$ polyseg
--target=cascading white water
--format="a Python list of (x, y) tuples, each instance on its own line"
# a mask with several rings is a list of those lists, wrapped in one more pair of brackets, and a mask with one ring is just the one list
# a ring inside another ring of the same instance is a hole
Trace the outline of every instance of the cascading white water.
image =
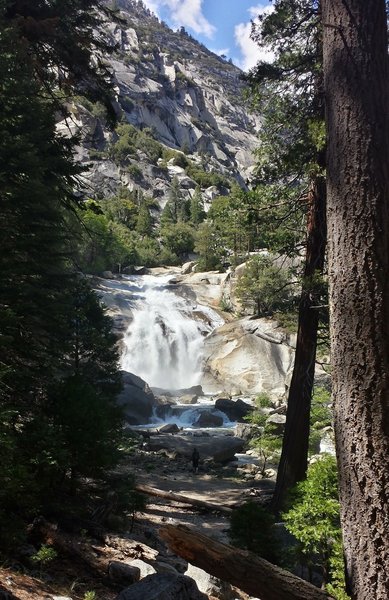
[[(223, 322), (214, 310), (202, 307), (187, 299), (176, 295), (168, 284), (170, 276), (158, 276), (146, 275), (125, 278), (130, 282), (134, 297), (132, 304), (133, 318), (124, 338), (124, 350), (121, 361), (123, 369), (141, 377), (152, 387), (168, 389), (188, 388), (199, 383), (201, 375), (201, 355), (204, 336)], [(207, 318), (201, 319), (195, 317), (201, 312)]]

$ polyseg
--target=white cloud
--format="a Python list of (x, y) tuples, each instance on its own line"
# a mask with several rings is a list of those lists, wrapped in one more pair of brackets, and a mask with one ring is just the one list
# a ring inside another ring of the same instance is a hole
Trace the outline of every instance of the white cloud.
[(230, 48), (214, 49), (216, 48), (209, 48), (210, 51), (219, 56), (228, 56), (230, 52)]
[[(235, 26), (234, 35), (236, 43), (240, 50), (242, 55), (242, 60), (233, 60), (242, 70), (246, 71), (254, 67), (259, 60), (264, 60), (270, 62), (274, 59), (274, 53), (258, 47), (258, 45), (250, 38), (251, 30), (251, 21), (245, 23), (241, 23)], [(264, 7), (260, 6), (253, 6), (248, 9), (248, 11), (254, 21), (257, 22), (258, 15), (263, 14), (268, 14), (273, 11), (273, 6), (268, 6)]]
[(203, 0), (144, 0), (145, 5), (156, 14), (160, 17), (160, 9), (163, 7), (167, 8), (170, 12), (170, 17), (174, 25), (179, 27), (182, 26), (191, 28), (195, 33), (204, 35), (211, 39), (216, 29), (203, 15), (202, 8)]
[(143, 0), (145, 6), (149, 9), (156, 15), (160, 18), (159, 9), (160, 4), (159, 0)]

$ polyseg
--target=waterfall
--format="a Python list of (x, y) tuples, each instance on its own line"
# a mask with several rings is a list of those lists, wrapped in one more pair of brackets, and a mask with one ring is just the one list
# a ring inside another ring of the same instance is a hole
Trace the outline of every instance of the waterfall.
[(132, 295), (132, 307), (133, 319), (124, 337), (124, 350), (121, 361), (122, 368), (141, 377), (152, 387), (171, 389), (187, 388), (199, 383), (201, 376), (201, 359), (204, 336), (223, 322), (217, 313), (211, 309), (197, 304), (192, 300), (176, 295), (168, 283), (171, 275), (156, 276), (151, 275), (125, 277)]

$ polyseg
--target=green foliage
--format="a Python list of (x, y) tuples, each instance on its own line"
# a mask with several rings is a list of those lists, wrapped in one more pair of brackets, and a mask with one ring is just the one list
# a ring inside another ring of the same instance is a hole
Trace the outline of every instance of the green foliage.
[(128, 264), (133, 249), (126, 244), (124, 238), (119, 234), (120, 228), (116, 226), (103, 214), (97, 214), (92, 210), (87, 210), (79, 213), (82, 220), (83, 228), (79, 228), (79, 233), (78, 244), (76, 248), (76, 262), (83, 271), (94, 273), (100, 273), (105, 270), (109, 270), (116, 271), (119, 264)]
[(53, 425), (56, 432), (57, 447), (60, 451), (58, 458), (58, 469), (70, 468), (71, 481), (73, 485), (75, 477), (86, 476), (95, 476), (116, 464), (119, 456), (118, 449), (120, 437), (121, 415), (113, 400), (109, 401), (106, 396), (84, 380), (80, 375), (75, 375), (62, 382), (53, 393)]
[(234, 510), (230, 518), (230, 527), (229, 534), (232, 544), (238, 547), (252, 552), (273, 563), (278, 563), (280, 558), (280, 545), (277, 538), (274, 516), (269, 513), (264, 507), (253, 501), (248, 501), (240, 507)]
[(45, 566), (54, 560), (58, 555), (54, 548), (46, 545), (42, 545), (39, 550), (35, 554), (31, 556), (31, 560), (40, 564), (40, 567)]
[(137, 131), (135, 127), (127, 123), (121, 123), (116, 127), (116, 132), (118, 136), (118, 140), (112, 146), (109, 151), (110, 156), (115, 160), (121, 162), (125, 162), (131, 156), (135, 156), (136, 152), (136, 146), (135, 144), (137, 135)]
[(130, 229), (134, 227), (136, 222), (138, 209), (135, 199), (134, 194), (125, 188), (121, 188), (116, 196), (101, 200), (100, 203), (101, 208), (107, 218), (111, 221), (124, 225)]
[(225, 255), (225, 250), (223, 246), (219, 232), (207, 220), (199, 225), (195, 238), (195, 245), (194, 249), (199, 255), (199, 259), (198, 264), (200, 269), (206, 271), (221, 268), (222, 257)]
[(136, 146), (139, 150), (143, 151), (154, 164), (157, 164), (158, 160), (162, 155), (162, 147), (160, 143), (155, 140), (146, 132), (139, 132), (136, 142)]
[(152, 220), (149, 209), (146, 202), (143, 200), (139, 208), (138, 216), (136, 225), (136, 229), (137, 233), (143, 237), (146, 236), (150, 236), (152, 233), (153, 226)]
[(164, 227), (161, 231), (161, 239), (164, 246), (174, 254), (179, 257), (183, 257), (194, 250), (194, 233), (192, 227), (186, 223), (179, 222)]
[[(298, 483), (290, 495), (291, 508), (283, 514), (286, 528), (295, 536), (299, 543), (298, 550), (304, 558), (308, 567), (320, 568), (326, 584), (330, 583), (333, 588), (340, 588), (340, 592), (344, 593), (344, 580), (340, 582), (340, 569), (339, 558), (341, 554), (341, 548), (340, 509), (338, 495), (336, 460), (333, 456), (324, 455), (321, 459), (309, 466), (306, 480)], [(335, 573), (333, 581), (331, 569), (335, 568)]]
[(101, 102), (105, 105), (111, 122), (116, 121), (111, 101), (113, 96), (109, 82), (110, 76), (102, 61), (92, 61), (92, 52), (96, 49), (103, 53), (110, 53), (111, 49), (107, 41), (103, 27), (103, 15), (108, 11), (100, 0), (61, 0), (61, 2), (46, 2), (42, 0), (32, 2), (3, 2), (1, 10), (5, 24), (14, 26), (17, 34), (17, 41), (21, 41), (26, 52), (26, 61), (32, 66), (32, 77), (42, 85), (42, 96), (47, 96), (57, 109), (62, 102), (57, 102), (52, 92), (60, 89), (64, 96), (78, 92), (87, 97), (92, 102)]
[(86, 591), (84, 595), (83, 600), (97, 600), (97, 596), (95, 591)]
[(259, 408), (271, 408), (272, 404), (271, 400), (269, 396), (266, 392), (262, 392), (256, 396), (255, 401), (255, 406)]
[(177, 153), (174, 158), (173, 164), (176, 166), (178, 166), (185, 169), (188, 166), (189, 162), (185, 155), (186, 154), (178, 153)]
[(134, 164), (130, 164), (127, 168), (128, 173), (132, 179), (138, 182), (143, 178), (143, 174), (141, 170), (138, 165)]
[(329, 391), (321, 387), (314, 388), (311, 406), (310, 423), (309, 453), (316, 454), (320, 451), (320, 443), (322, 436), (322, 430), (326, 427), (330, 426), (332, 422), (332, 414), (330, 408), (331, 396)]
[(223, 294), (220, 300), (219, 306), (222, 311), (225, 312), (229, 312), (229, 313), (233, 312), (233, 307), (230, 300), (229, 299), (225, 294)]
[(110, 147), (109, 152), (112, 159), (124, 164), (132, 157), (136, 156), (137, 151), (142, 151), (155, 165), (162, 156), (163, 148), (160, 143), (153, 139), (150, 130), (141, 130), (126, 122), (121, 122), (116, 128), (116, 133), (118, 137), (117, 141)]
[(260, 433), (252, 438), (249, 445), (256, 450), (262, 459), (262, 475), (265, 475), (267, 465), (270, 458), (274, 461), (278, 461), (282, 446), (282, 436), (275, 425), (267, 422), (268, 415), (263, 409), (269, 406), (270, 400), (267, 394), (264, 393), (257, 396), (255, 403), (255, 410), (245, 417), (245, 420), (257, 426)]
[(236, 294), (245, 308), (253, 308), (256, 315), (261, 316), (268, 316), (273, 314), (277, 310), (286, 309), (291, 301), (290, 282), (289, 284), (290, 276), (286, 269), (275, 266), (273, 259), (269, 256), (263, 255), (259, 255), (251, 258), (247, 263), (244, 271), (238, 281), (236, 288)]
[[(0, 235), (2, 240), (0, 302), (0, 447), (2, 459), (0, 467), (0, 502), (1, 548), (4, 552), (20, 541), (25, 522), (46, 510), (54, 494), (59, 499), (74, 466), (80, 472), (100, 472), (115, 461), (107, 458), (106, 449), (112, 457), (121, 432), (121, 420), (109, 418), (113, 399), (120, 387), (114, 338), (111, 333), (111, 324), (87, 284), (74, 273), (73, 230), (76, 219), (75, 180), (82, 170), (73, 163), (74, 140), (63, 138), (55, 132), (59, 97), (48, 93), (62, 65), (69, 65), (62, 75), (75, 74), (77, 53), (89, 60), (88, 40), (92, 31), (82, 31), (85, 54), (74, 42), (81, 42), (81, 25), (93, 22), (85, 11), (92, 3), (65, 0), (60, 3), (19, 3), (20, 16), (14, 22), (16, 5), (11, 3), (2, 4), (0, 10), (0, 88), (2, 103), (0, 114), (0, 147), (2, 202), (0, 218)], [(91, 203), (87, 211), (100, 225), (99, 207)], [(52, 23), (57, 23), (55, 36), (49, 32)], [(79, 409), (84, 426), (81, 431), (78, 421)], [(42, 553), (38, 555), (41, 563), (49, 556)], [(95, 465), (91, 465), (96, 445)], [(97, 410), (96, 430), (92, 432)], [(83, 444), (89, 438), (88, 452)], [(84, 73), (80, 62), (78, 74)], [(85, 75), (91, 72), (87, 63)], [(80, 447), (82, 456), (76, 456)]]
[(217, 187), (219, 190), (224, 187), (228, 189), (231, 187), (231, 183), (227, 177), (218, 173), (212, 172), (207, 172), (198, 166), (193, 163), (189, 163), (186, 171), (189, 177), (193, 179), (201, 188), (207, 188), (213, 186)]
[(204, 206), (200, 187), (197, 186), (193, 195), (190, 202), (190, 220), (194, 225), (198, 225), (204, 221), (205, 217)]
[(135, 264), (143, 265), (149, 267), (154, 267), (160, 264), (161, 249), (158, 241), (153, 238), (147, 237), (137, 238), (136, 243), (137, 260)]

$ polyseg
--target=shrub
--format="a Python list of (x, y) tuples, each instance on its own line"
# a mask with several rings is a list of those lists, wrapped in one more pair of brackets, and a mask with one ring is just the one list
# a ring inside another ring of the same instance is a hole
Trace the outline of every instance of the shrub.
[(321, 459), (309, 466), (307, 474), (307, 479), (297, 484), (290, 494), (290, 502), (291, 508), (283, 514), (286, 528), (292, 533), (299, 543), (297, 550), (305, 561), (309, 569), (315, 568), (321, 570), (324, 583), (331, 585), (332, 592), (336, 588), (338, 598), (346, 598), (344, 584), (342, 552), (341, 547), (340, 508), (338, 496), (336, 458), (329, 455), (323, 455)]
[(276, 564), (279, 560), (280, 550), (280, 545), (277, 539), (274, 517), (263, 507), (254, 501), (249, 501), (233, 511), (230, 520), (230, 527), (229, 534), (232, 544), (239, 547), (254, 553)]
[(274, 265), (272, 258), (268, 256), (259, 255), (253, 257), (247, 262), (245, 270), (239, 279), (236, 288), (236, 294), (245, 308), (254, 308), (254, 313), (258, 316), (267, 316), (271, 315), (278, 309), (287, 308), (291, 300), (291, 295), (289, 281), (289, 273), (285, 270)]

